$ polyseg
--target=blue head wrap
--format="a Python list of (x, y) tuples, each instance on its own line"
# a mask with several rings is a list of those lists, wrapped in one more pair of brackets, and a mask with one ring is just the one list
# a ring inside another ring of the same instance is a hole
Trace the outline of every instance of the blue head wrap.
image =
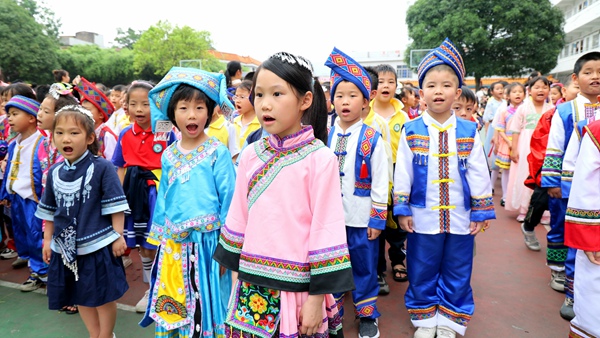
[(370, 76), (364, 68), (357, 62), (341, 51), (334, 47), (334, 48), (324, 65), (331, 68), (331, 99), (333, 100), (336, 89), (339, 83), (344, 80), (354, 83), (368, 100), (370, 98), (371, 84)]
[(169, 120), (167, 113), (167, 108), (172, 95), (179, 85), (184, 84), (197, 88), (203, 92), (220, 106), (224, 114), (228, 116), (233, 112), (234, 108), (227, 96), (226, 80), (223, 74), (207, 72), (199, 69), (179, 67), (173, 67), (161, 81), (149, 93), (151, 109), (152, 130), (155, 132), (156, 122), (162, 120)]
[(423, 89), (423, 81), (427, 72), (433, 67), (444, 64), (450, 66), (454, 71), (458, 78), (458, 87), (460, 88), (463, 84), (465, 76), (465, 70), (462, 58), (459, 52), (451, 41), (447, 37), (440, 46), (430, 51), (422, 60), (419, 65), (418, 70), (419, 87)]

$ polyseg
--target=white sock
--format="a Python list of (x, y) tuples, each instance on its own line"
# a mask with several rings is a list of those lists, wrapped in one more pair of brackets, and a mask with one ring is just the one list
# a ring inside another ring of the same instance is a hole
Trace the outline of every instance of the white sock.
[(497, 169), (491, 171), (491, 179), (492, 189), (494, 189), (495, 183), (497, 181), (499, 173), (499, 170)]
[(153, 259), (145, 257), (141, 257), (141, 259), (143, 267), (143, 279), (144, 283), (149, 283), (151, 279), (151, 271), (152, 267)]
[(507, 169), (503, 169), (501, 178), (502, 192), (502, 198), (505, 199), (507, 190), (508, 190), (509, 172), (509, 170)]

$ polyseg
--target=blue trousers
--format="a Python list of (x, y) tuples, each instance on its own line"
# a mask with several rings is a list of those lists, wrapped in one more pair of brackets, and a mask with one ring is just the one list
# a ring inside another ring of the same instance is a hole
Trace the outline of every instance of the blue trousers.
[[(376, 302), (379, 290), (377, 278), (377, 270), (379, 246), (379, 238), (372, 240), (368, 240), (367, 235), (367, 228), (346, 227), (347, 240), (350, 256), (354, 281), (356, 289), (352, 291), (352, 296), (355, 309), (355, 316), (361, 318), (378, 318), (380, 314), (377, 309)], [(343, 310), (344, 294), (334, 294), (341, 316), (343, 316)]]
[(576, 250), (565, 246), (564, 241), (564, 236), (565, 230), (564, 225), (568, 199), (564, 198), (557, 199), (553, 198), (549, 198), (549, 208), (551, 215), (551, 228), (547, 235), (548, 248), (547, 249), (547, 265), (554, 270), (560, 270), (564, 269), (566, 274), (566, 280), (565, 289), (566, 297), (573, 298), (573, 285), (575, 269), (574, 269)]
[(407, 240), (407, 266), (409, 286), (405, 295), (405, 303), (413, 324), (417, 327), (434, 327), (440, 325), (448, 326), (463, 336), (468, 323), (474, 311), (474, 301), (470, 284), (473, 262), (474, 236), (443, 233), (433, 235), (427, 234), (409, 233)]
[(43, 281), (46, 281), (46, 277), (48, 266), (43, 260), (42, 253), (43, 234), (42, 229), (42, 221), (34, 216), (37, 207), (37, 203), (30, 199), (24, 199), (16, 194), (12, 196), (11, 207), (11, 213), (14, 235), (15, 244), (20, 258), (29, 259), (29, 264), (32, 274)]

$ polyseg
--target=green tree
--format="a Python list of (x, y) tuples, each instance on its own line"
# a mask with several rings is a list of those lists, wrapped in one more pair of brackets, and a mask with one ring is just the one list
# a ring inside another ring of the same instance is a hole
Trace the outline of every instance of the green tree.
[(44, 34), (44, 26), (36, 22), (32, 15), (24, 8), (20, 6), (13, 0), (0, 0), (0, 39), (1, 43), (0, 54), (0, 68), (8, 81), (21, 80), (38, 83), (49, 83), (52, 79), (52, 70), (57, 67), (57, 56), (58, 44), (54, 39)]
[(121, 28), (117, 28), (117, 36), (114, 40), (117, 44), (117, 46), (124, 48), (133, 49), (133, 45), (138, 41), (143, 31), (138, 31), (131, 29), (133, 28), (128, 28), (126, 31)]
[(546, 74), (557, 65), (557, 57), (564, 44), (563, 15), (560, 10), (552, 6), (549, 0), (506, 0), (502, 1), (486, 0), (467, 1), (463, 0), (418, 0), (408, 9), (406, 21), (412, 42), (407, 49), (407, 64), (410, 49), (429, 49), (437, 47), (446, 37), (450, 38), (461, 51), (467, 74), (475, 76), (477, 87), (482, 77), (497, 75), (516, 76), (536, 70)]
[(197, 31), (188, 26), (181, 27), (177, 26), (173, 27), (168, 21), (159, 21), (156, 25), (152, 26), (142, 34), (139, 40), (133, 45), (134, 55), (134, 68), (137, 74), (141, 74), (144, 70), (153, 69), (155, 75), (164, 76), (172, 66), (179, 66), (179, 60), (199, 59), (203, 60), (203, 64), (210, 64), (215, 57), (208, 53), (212, 43), (209, 32), (205, 31)]
[(118, 49), (114, 48), (102, 49), (95, 45), (77, 45), (59, 51), (60, 59), (60, 67), (68, 70), (72, 76), (80, 75), (91, 81), (103, 83), (108, 86), (112, 86), (118, 84), (127, 84), (135, 79), (133, 67), (133, 51), (129, 49)]
[(54, 12), (48, 8), (45, 0), (17, 0), (17, 3), (28, 11), (32, 17), (34, 17), (37, 22), (44, 26), (44, 33), (48, 36), (52, 38), (57, 42), (59, 41), (59, 35), (62, 24), (59, 18), (57, 19)]

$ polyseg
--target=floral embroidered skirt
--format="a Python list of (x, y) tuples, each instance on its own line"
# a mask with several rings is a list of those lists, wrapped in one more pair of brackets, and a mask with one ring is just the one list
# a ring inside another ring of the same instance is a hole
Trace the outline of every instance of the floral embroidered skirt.
[[(225, 337), (240, 338), (269, 338), (273, 337), (284, 338), (308, 337), (299, 333), (299, 316), (302, 305), (309, 296), (308, 292), (289, 292), (270, 289), (238, 280), (227, 314), (225, 322)], [(323, 303), (323, 323), (318, 332), (310, 337), (319, 338), (329, 337), (329, 332), (336, 333), (341, 328), (342, 318), (339, 314), (333, 295), (327, 294)]]

